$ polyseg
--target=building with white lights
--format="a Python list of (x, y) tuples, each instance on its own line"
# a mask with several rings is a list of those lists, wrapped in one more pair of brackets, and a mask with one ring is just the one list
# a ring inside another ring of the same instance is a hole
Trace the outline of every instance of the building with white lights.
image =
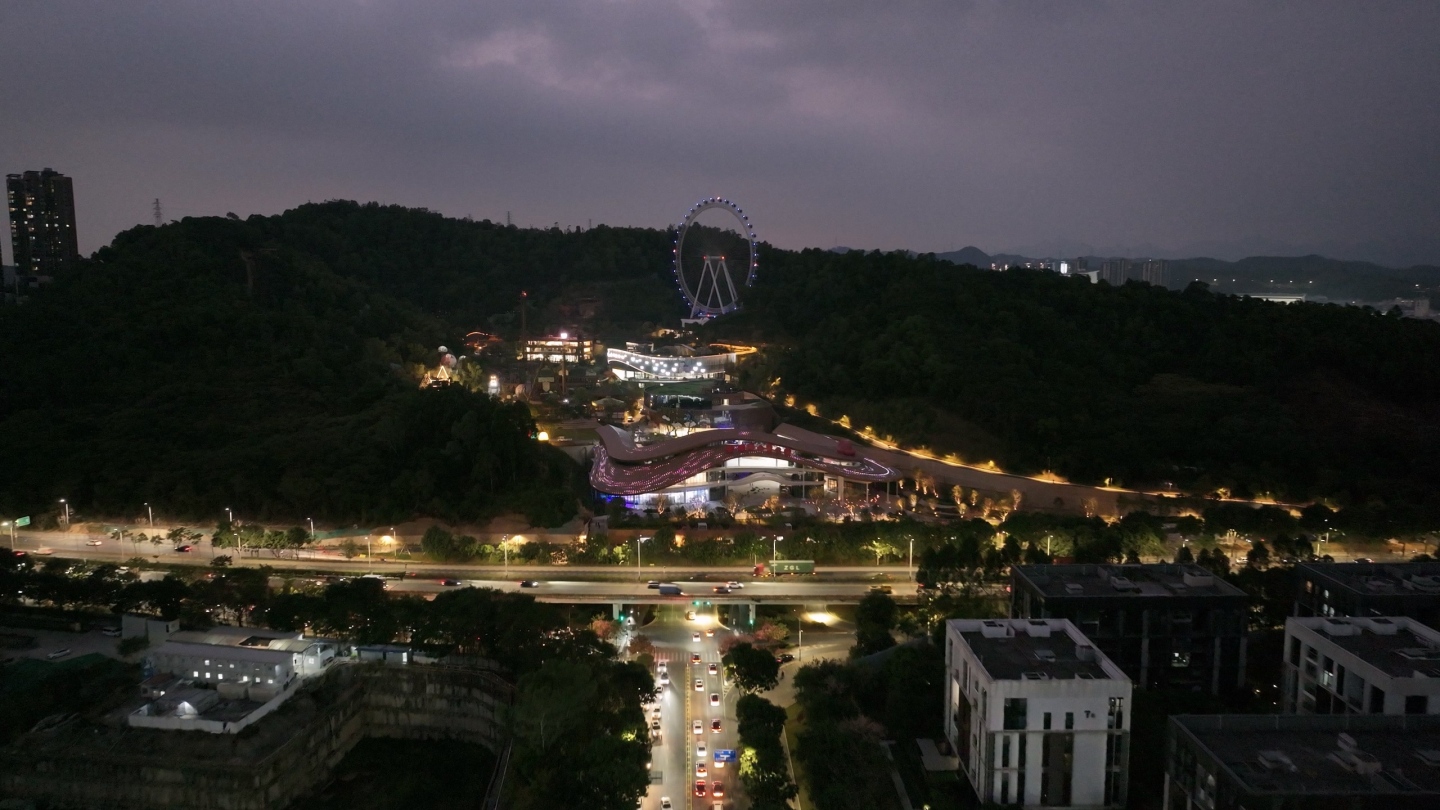
[(792, 431), (785, 424), (772, 431), (760, 428), (724, 427), (698, 430), (647, 445), (638, 445), (633, 434), (613, 426), (600, 426), (590, 484), (602, 495), (623, 497), (629, 508), (651, 508), (662, 498), (672, 506), (702, 507), (735, 498), (749, 505), (775, 497), (811, 500), (842, 497), (849, 486), (888, 482), (904, 477), (900, 471), (871, 457), (869, 448), (857, 447), (845, 440)]
[(1305, 714), (1440, 714), (1440, 632), (1407, 617), (1292, 617), (1286, 620), (1284, 650), (1282, 704), (1284, 712)]
[(664, 347), (656, 351), (651, 344), (626, 343), (626, 349), (610, 348), (606, 350), (607, 364), (616, 377), (622, 380), (647, 382), (652, 381), (666, 382), (707, 379), (725, 380), (736, 363), (736, 352), (700, 355), (689, 347), (681, 345)]
[(945, 733), (980, 802), (1004, 805), (1101, 808), (1124, 807), (1127, 793), (1132, 684), (1128, 677), (1068, 620), (976, 620), (949, 620), (946, 625)]
[(593, 361), (594, 341), (573, 333), (561, 331), (558, 335), (528, 339), (523, 343), (523, 360), (557, 363), (561, 362), (576, 363)]

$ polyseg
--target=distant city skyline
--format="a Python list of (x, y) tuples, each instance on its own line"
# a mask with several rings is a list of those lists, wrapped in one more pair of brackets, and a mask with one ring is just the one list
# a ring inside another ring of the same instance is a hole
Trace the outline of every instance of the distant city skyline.
[(89, 254), (126, 228), (153, 221), (152, 201), (159, 197), (167, 220), (191, 215), (274, 214), (312, 199), (372, 200), (525, 225), (665, 227), (696, 200), (718, 193), (751, 212), (760, 238), (783, 248), (839, 246), (942, 252), (973, 245), (989, 253), (1175, 258), (1318, 254), (1396, 266), (1440, 262), (1440, 165), (1433, 136), (1440, 124), (1440, 5), (1312, 1), (1303, 5), (1106, 3), (934, 4), (923, 11), (881, 4), (477, 2), (352, 3), (98, 5), (60, 0), (0, 8), (10, 56), (0, 80), (11, 114), (0, 118), (0, 166), (6, 174), (49, 165), (74, 179), (81, 252)]

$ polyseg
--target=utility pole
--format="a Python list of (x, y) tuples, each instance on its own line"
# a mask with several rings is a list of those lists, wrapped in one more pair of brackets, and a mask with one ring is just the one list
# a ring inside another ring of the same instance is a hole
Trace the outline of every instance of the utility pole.
[(506, 213), (506, 227), (512, 227), (511, 212), (507, 210)]
[(153, 509), (150, 504), (148, 502), (144, 503), (147, 510), (149, 526), (152, 528), (154, 527), (153, 514)]
[(153, 204), (153, 212), (154, 224), (157, 228), (162, 226), (163, 218), (160, 198), (155, 198)]

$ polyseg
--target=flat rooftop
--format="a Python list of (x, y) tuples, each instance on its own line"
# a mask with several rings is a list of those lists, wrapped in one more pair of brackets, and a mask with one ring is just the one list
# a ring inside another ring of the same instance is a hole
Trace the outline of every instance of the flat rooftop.
[(1189, 715), (1172, 717), (1171, 722), (1193, 737), (1234, 779), (1255, 793), (1327, 795), (1346, 794), (1394, 794), (1410, 796), (1434, 794), (1440, 802), (1440, 716), (1328, 715)]
[(1334, 588), (1340, 588), (1371, 596), (1406, 595), (1427, 595), (1440, 596), (1440, 562), (1406, 563), (1307, 563), (1296, 566), (1297, 572), (1311, 579), (1327, 581)]
[(158, 654), (181, 655), (222, 660), (247, 661), (269, 664), (292, 662), (295, 653), (290, 651), (227, 645), (217, 645), (193, 643), (171, 640), (166, 642), (154, 651)]
[[(1064, 680), (1083, 679), (1106, 680), (1114, 679), (1101, 662), (1105, 657), (1074, 630), (1079, 642), (1067, 632), (1065, 628), (1075, 629), (1066, 620), (1003, 620), (962, 622), (953, 622), (962, 637), (991, 678), (995, 680)], [(1034, 635), (1026, 628), (1048, 626), (1049, 636)]]
[(1368, 618), (1290, 619), (1295, 625), (1306, 628), (1392, 677), (1405, 678), (1417, 677), (1440, 678), (1440, 633), (1405, 617)]
[(1033, 565), (1016, 566), (1013, 571), (1047, 597), (1104, 597), (1127, 596), (1150, 597), (1219, 596), (1247, 598), (1243, 591), (1198, 565), (1157, 563), (1124, 565), (1099, 564)]

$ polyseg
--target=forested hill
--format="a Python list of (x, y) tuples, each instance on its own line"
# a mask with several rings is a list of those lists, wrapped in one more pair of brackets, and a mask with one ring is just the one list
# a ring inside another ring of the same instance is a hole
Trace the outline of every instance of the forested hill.
[[(534, 427), (524, 405), (505, 405), (456, 389), (422, 392), (409, 370), (447, 342), (454, 346), (479, 317), (513, 308), (522, 288), (543, 301), (576, 277), (626, 280), (665, 265), (665, 232), (596, 228), (582, 235), (518, 229), (449, 219), (424, 211), (348, 203), (309, 205), (272, 217), (202, 218), (124, 232), (84, 267), (36, 294), (24, 307), (0, 307), (0, 437), (6, 471), (0, 499), (3, 514), (44, 513), (64, 496), (85, 516), (108, 517), (143, 512), (142, 502), (159, 502), (170, 516), (209, 520), (229, 506), (246, 518), (382, 522), (421, 514), (468, 519), (514, 505), (549, 524), (573, 513), (572, 464), (528, 438)], [(665, 289), (652, 272), (645, 288)]]
[(914, 443), (1026, 473), (1050, 469), (1074, 480), (1188, 488), (1304, 500), (1314, 497), (1350, 504), (1435, 505), (1440, 470), (1440, 324), (1331, 305), (1287, 305), (1209, 294), (1201, 285), (1176, 293), (1134, 282), (1118, 288), (1036, 271), (984, 272), (923, 256), (810, 250), (764, 256), (766, 271), (747, 311), (711, 325), (717, 332), (757, 335), (772, 343), (751, 381), (820, 405), (824, 412)]
[[(521, 289), (530, 293), (533, 330), (556, 320), (556, 301), (585, 297), (600, 306), (590, 329), (637, 336), (644, 322), (672, 322), (684, 314), (669, 278), (670, 236), (661, 229), (526, 230), (391, 206), (331, 201), (267, 217), (195, 219), (126, 231), (82, 267), (16, 307), (0, 307), (0, 444), (8, 471), (0, 495), (4, 514), (41, 513), (63, 496), (93, 516), (137, 515), (144, 501), (163, 502), (170, 515), (209, 519), (229, 506), (245, 517), (381, 523), (419, 514), (468, 519), (515, 506), (550, 524), (574, 510), (573, 466), (532, 442), (527, 410), (459, 390), (420, 391), (412, 369), (471, 330), (514, 313)], [(1287, 306), (1211, 294), (1200, 287), (1174, 293), (1136, 283), (1118, 288), (1031, 271), (988, 272), (919, 255), (766, 249), (746, 311), (706, 327), (713, 333), (763, 339), (768, 346), (748, 372), (755, 388), (787, 394), (911, 443), (1024, 472), (1055, 471), (1074, 480), (1329, 500), (1338, 505), (1397, 505), (1436, 512), (1440, 499), (1440, 325), (1353, 308), (1307, 304)]]

